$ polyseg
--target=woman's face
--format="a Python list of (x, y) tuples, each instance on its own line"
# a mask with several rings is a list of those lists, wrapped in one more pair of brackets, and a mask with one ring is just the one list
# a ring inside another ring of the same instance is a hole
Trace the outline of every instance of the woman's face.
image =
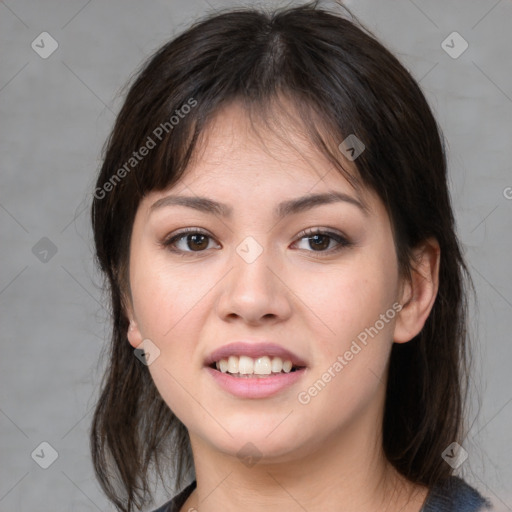
[[(262, 456), (291, 459), (340, 440), (366, 436), (378, 429), (384, 401), (386, 369), (400, 307), (400, 281), (390, 221), (381, 200), (368, 191), (361, 195), (305, 140), (290, 136), (298, 151), (261, 129), (267, 147), (255, 136), (242, 110), (233, 105), (218, 116), (208, 131), (208, 142), (179, 183), (167, 190), (147, 194), (137, 210), (131, 241), (129, 274), (131, 295), (129, 343), (136, 348), (144, 341), (149, 354), (149, 370), (163, 399), (188, 429), (192, 440), (233, 456), (250, 449)], [(288, 361), (292, 361), (294, 371), (286, 372)]]

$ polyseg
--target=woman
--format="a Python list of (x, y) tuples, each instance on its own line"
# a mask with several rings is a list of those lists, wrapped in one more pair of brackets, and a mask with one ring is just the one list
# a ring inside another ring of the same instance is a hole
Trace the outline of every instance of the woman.
[[(355, 23), (311, 4), (269, 13), (254, 10), (234, 10), (201, 21), (157, 51), (135, 80), (113, 128), (93, 198), (92, 217), (98, 263), (107, 277), (113, 316), (111, 355), (93, 422), (90, 439), (95, 470), (108, 497), (123, 512), (148, 504), (150, 466), (162, 479), (175, 478), (179, 487), (187, 477), (193, 481), (177, 496), (157, 510), (164, 511), (294, 510), (400, 511), (481, 510), (490, 504), (453, 472), (464, 463), (464, 395), (467, 381), (466, 284), (471, 284), (454, 229), (442, 135), (417, 83), (391, 53)], [(174, 469), (173, 477), (162, 477), (162, 468)]]

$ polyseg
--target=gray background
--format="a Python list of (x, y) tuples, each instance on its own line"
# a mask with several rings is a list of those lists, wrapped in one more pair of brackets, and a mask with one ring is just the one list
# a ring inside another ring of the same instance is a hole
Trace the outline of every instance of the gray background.
[[(88, 209), (102, 146), (122, 101), (121, 87), (149, 54), (199, 16), (230, 3), (201, 0), (140, 2), (84, 0), (35, 2), (12, 0), (0, 3), (0, 31), (2, 42), (0, 90), (1, 127), (0, 248), (1, 367), (0, 424), (1, 432), (0, 511), (112, 511), (93, 476), (88, 447), (88, 430), (104, 363), (98, 362), (109, 332), (98, 275), (93, 265)], [(479, 307), (472, 306), (472, 327), (476, 345), (475, 396), (471, 435), (464, 445), (470, 456), (461, 467), (467, 480), (492, 499), (500, 510), (512, 510), (512, 396), (511, 379), (512, 275), (511, 268), (512, 160), (511, 127), (512, 111), (512, 3), (508, 1), (399, 1), (355, 0), (346, 3), (401, 60), (420, 83), (447, 137), (452, 191), (458, 228), (479, 296)], [(60, 45), (51, 56), (43, 60), (30, 45), (46, 30)], [(455, 30), (470, 44), (460, 57), (452, 58), (440, 45)], [(50, 449), (38, 445), (47, 441), (59, 454), (49, 469), (42, 469), (34, 459), (50, 461)], [(159, 503), (165, 499), (159, 488)]]

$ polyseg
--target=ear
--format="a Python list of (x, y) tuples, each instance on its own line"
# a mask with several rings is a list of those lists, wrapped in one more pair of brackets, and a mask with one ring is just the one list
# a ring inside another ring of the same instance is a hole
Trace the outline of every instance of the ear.
[(406, 280), (402, 283), (400, 303), (402, 307), (397, 317), (393, 338), (396, 343), (405, 343), (415, 337), (422, 329), (431, 311), (437, 295), (439, 283), (440, 249), (438, 241), (432, 237), (427, 239), (414, 249), (411, 273), (411, 278)]

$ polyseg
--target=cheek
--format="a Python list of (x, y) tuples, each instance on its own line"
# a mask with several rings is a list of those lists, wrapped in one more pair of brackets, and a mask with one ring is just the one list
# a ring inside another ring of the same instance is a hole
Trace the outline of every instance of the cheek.
[(397, 296), (397, 271), (392, 251), (368, 251), (319, 281), (310, 281), (309, 288), (317, 299), (316, 306), (329, 330), (322, 343), (317, 344), (322, 360), (316, 365), (297, 401), (313, 416), (331, 422), (331, 418), (326, 418), (323, 411), (333, 411), (334, 423), (357, 414), (379, 393), (384, 393), (383, 383), (391, 349), (396, 312), (393, 307)]
[(171, 265), (165, 260), (165, 256), (151, 257), (145, 257), (142, 253), (140, 259), (133, 264), (131, 272), (131, 287), (135, 313), (139, 326), (146, 337), (154, 338), (163, 344), (171, 340), (175, 332), (186, 327), (191, 322), (191, 318), (201, 312), (206, 297), (215, 284), (216, 280), (212, 272), (203, 272), (199, 275), (191, 270), (186, 264), (178, 265)]
[(153, 257), (145, 259), (141, 258), (133, 265), (132, 278), (132, 291), (135, 312), (142, 336), (151, 340), (159, 349), (159, 356), (148, 367), (152, 378), (162, 398), (177, 417), (186, 425), (196, 422), (209, 422), (205, 412), (201, 407), (192, 407), (191, 403), (197, 391), (197, 371), (199, 363), (196, 343), (200, 326), (204, 323), (200, 318), (207, 304), (206, 295), (214, 280), (205, 275), (203, 280), (196, 274), (191, 274), (186, 265), (178, 269)]
[(388, 264), (381, 259), (361, 254), (360, 257), (348, 259), (346, 263), (321, 273), (301, 273), (300, 279), (295, 280), (294, 289), (307, 307), (303, 310), (309, 319), (309, 327), (314, 329), (325, 341), (317, 347), (331, 357), (343, 350), (360, 333), (374, 325), (381, 315), (389, 311), (385, 325), (378, 324), (380, 338), (390, 338), (392, 334), (394, 312), (392, 305), (396, 299), (397, 287), (397, 278), (393, 260)]
[(348, 279), (338, 281), (339, 290), (346, 293), (337, 301), (330, 301), (326, 304), (330, 309), (331, 316), (326, 315), (326, 320), (334, 333), (318, 338), (316, 343), (317, 357), (315, 365), (296, 398), (298, 405), (307, 416), (315, 419), (310, 426), (312, 435), (316, 429), (336, 429), (338, 425), (346, 424), (355, 418), (375, 410), (369, 404), (378, 402), (379, 397), (383, 400), (385, 389), (385, 375), (392, 345), (393, 331), (396, 313), (393, 307), (393, 296), (385, 286), (376, 286), (376, 280), (365, 280), (357, 281)]

